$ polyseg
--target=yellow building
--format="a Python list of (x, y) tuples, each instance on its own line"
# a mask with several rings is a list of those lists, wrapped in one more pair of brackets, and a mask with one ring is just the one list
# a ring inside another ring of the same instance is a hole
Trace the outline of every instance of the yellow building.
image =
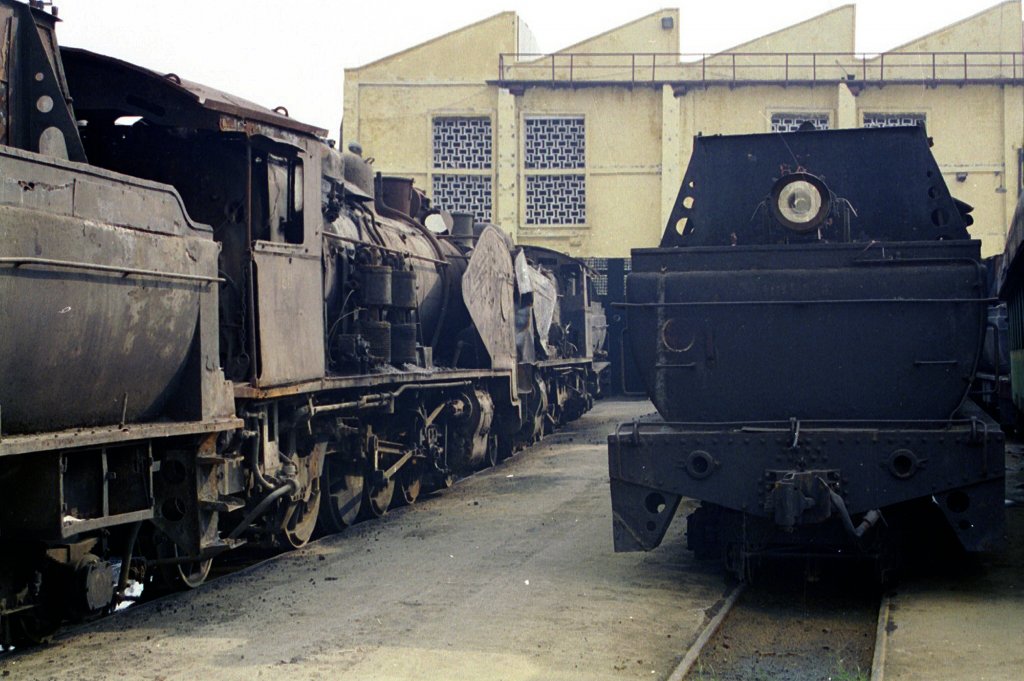
[(984, 255), (999, 253), (1022, 183), (1024, 128), (1024, 62), (1020, 0), (1011, 0), (877, 56), (855, 53), (855, 5), (847, 5), (714, 55), (679, 54), (679, 11), (672, 9), (656, 12), (552, 54), (538, 55), (527, 26), (512, 11), (503, 13), (345, 73), (344, 141), (359, 141), (382, 173), (413, 177), (439, 205), (499, 224), (520, 242), (545, 246), (580, 256), (623, 257), (633, 248), (658, 244), (689, 158), (694, 135), (787, 131), (808, 120), (821, 129), (924, 123), (936, 143), (933, 150), (954, 196), (975, 205), (973, 235), (983, 240)]

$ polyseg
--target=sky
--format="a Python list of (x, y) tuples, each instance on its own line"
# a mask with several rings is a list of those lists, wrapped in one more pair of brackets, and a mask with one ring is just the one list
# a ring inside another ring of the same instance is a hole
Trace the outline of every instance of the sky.
[[(475, 0), (462, 2), (410, 0), (347, 2), (323, 0), (55, 0), (62, 21), (57, 32), (62, 45), (84, 48), (224, 90), (271, 108), (284, 105), (293, 118), (325, 128), (337, 138), (342, 114), (344, 69), (357, 67), (506, 10), (514, 10), (530, 28), (543, 52), (552, 52), (665, 7), (680, 8), (680, 52), (705, 53), (723, 50), (845, 4), (842, 0), (797, 0), (791, 3), (742, 0), (637, 0), (600, 6), (593, 0)], [(857, 51), (873, 53), (889, 49), (997, 4), (996, 0), (860, 0), (857, 4)]]

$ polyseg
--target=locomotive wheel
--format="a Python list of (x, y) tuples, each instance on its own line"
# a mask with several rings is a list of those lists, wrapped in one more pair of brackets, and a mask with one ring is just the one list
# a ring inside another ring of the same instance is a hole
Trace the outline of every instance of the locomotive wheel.
[(321, 502), (320, 478), (312, 482), (312, 489), (307, 500), (300, 500), (289, 505), (285, 513), (284, 526), (282, 530), (282, 535), (286, 543), (293, 548), (302, 548), (310, 539), (315, 529)]
[[(144, 598), (154, 597), (177, 591), (197, 588), (206, 581), (212, 566), (212, 559), (154, 566), (153, 571), (148, 575), (144, 589)], [(180, 548), (169, 538), (157, 531), (145, 541), (155, 546), (152, 550), (146, 551), (144, 555), (155, 555), (157, 559), (168, 559), (181, 557)]]
[(488, 465), (492, 467), (497, 466), (503, 459), (502, 453), (499, 447), (498, 439), (497, 435), (492, 434), (488, 437), (487, 452), (486, 457)]
[(392, 502), (396, 486), (394, 478), (391, 478), (386, 485), (376, 487), (364, 481), (363, 494), (363, 502), (360, 516), (366, 519), (378, 518), (385, 515)]
[[(203, 584), (209, 575), (212, 565), (212, 559), (188, 562), (173, 565), (161, 566), (161, 572), (166, 573), (165, 580), (172, 585), (173, 590), (183, 590), (197, 588)], [(177, 545), (172, 543), (174, 557), (179, 556)]]
[(8, 644), (16, 648), (38, 645), (49, 642), (58, 630), (61, 623), (61, 618), (53, 613), (38, 607), (9, 616), (10, 628), (10, 640)]
[(397, 500), (410, 505), (416, 502), (422, 490), (423, 483), (422, 478), (414, 466), (406, 466), (399, 475), (399, 483), (398, 481), (399, 494)]
[(318, 517), (322, 531), (326, 533), (337, 533), (354, 524), (359, 514), (364, 486), (364, 480), (361, 474), (352, 472), (349, 466), (334, 457), (328, 457), (325, 462), (320, 486), (326, 493), (320, 503)]

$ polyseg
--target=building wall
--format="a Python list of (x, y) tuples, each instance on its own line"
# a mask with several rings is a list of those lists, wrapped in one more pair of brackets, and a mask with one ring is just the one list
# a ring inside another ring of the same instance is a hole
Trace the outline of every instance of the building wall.
[[(641, 197), (657, 197), (661, 191), (661, 92), (651, 88), (630, 90), (608, 87), (569, 91), (530, 89), (516, 99), (521, 138), (522, 122), (526, 117), (547, 114), (582, 114), (586, 124), (587, 223), (582, 226), (528, 226), (521, 221), (516, 230), (518, 241), (551, 247), (581, 255), (601, 254), (628, 255), (630, 249), (639, 243), (652, 244), (660, 240), (662, 221), (657, 201), (644, 201)], [(525, 216), (525, 200), (521, 199), (519, 216)]]
[(358, 138), (366, 148), (367, 155), (374, 158), (376, 167), (389, 174), (400, 175), (418, 175), (425, 179), (431, 166), (432, 156), (431, 117), (441, 115), (472, 116), (480, 115), (494, 117), (498, 93), (492, 88), (473, 84), (427, 88), (412, 85), (390, 84), (388, 85), (365, 85), (360, 88), (361, 113)]
[[(423, 146), (412, 144), (407, 152), (393, 153), (405, 145), (411, 135), (429, 125), (429, 118), (437, 109), (468, 110), (479, 106), (480, 97), (490, 96), (489, 110), (493, 110), (496, 94), (486, 81), (497, 76), (498, 54), (516, 52), (522, 40), (529, 43), (529, 37), (519, 35), (526, 30), (514, 12), (505, 12), (356, 69), (347, 69), (345, 73), (344, 106), (342, 137), (346, 142), (361, 141), (387, 172), (397, 172), (392, 163), (425, 171), (421, 155)], [(378, 146), (388, 152), (376, 152)]]
[[(366, 66), (346, 71), (343, 140), (358, 140), (381, 171), (413, 177), (430, 194), (435, 187), (434, 122), (437, 117), (486, 117), (492, 133), (493, 163), (482, 172), (491, 184), (491, 218), (519, 240), (584, 256), (627, 257), (631, 248), (658, 244), (691, 152), (693, 135), (769, 132), (773, 114), (826, 114), (828, 127), (860, 127), (865, 113), (923, 114), (940, 168), (954, 196), (975, 205), (973, 235), (982, 239), (985, 255), (1000, 253), (1020, 185), (1020, 151), (1024, 142), (1024, 88), (1014, 83), (992, 83), (993, 76), (1024, 75), (1024, 61), (1019, 53), (1016, 75), (1011, 64), (971, 64), (967, 81), (954, 78), (963, 56), (932, 58), (915, 52), (1021, 52), (1021, 3), (1011, 0), (886, 53), (885, 58), (861, 61), (853, 54), (855, 7), (847, 5), (697, 62), (651, 64), (650, 52), (677, 52), (679, 12), (659, 11), (548, 56), (517, 63), (507, 56), (531, 41), (526, 28), (514, 13), (503, 13)], [(544, 174), (526, 167), (527, 120), (554, 116), (583, 120), (586, 165), (563, 174), (585, 177), (585, 220), (578, 224), (529, 224), (526, 194), (531, 175)], [(924, 84), (934, 69), (951, 80)], [(778, 54), (770, 58), (749, 56), (753, 52)], [(792, 54), (809, 52), (820, 53), (820, 59)], [(497, 84), (501, 55), (504, 81)], [(883, 74), (884, 85), (870, 82)]]

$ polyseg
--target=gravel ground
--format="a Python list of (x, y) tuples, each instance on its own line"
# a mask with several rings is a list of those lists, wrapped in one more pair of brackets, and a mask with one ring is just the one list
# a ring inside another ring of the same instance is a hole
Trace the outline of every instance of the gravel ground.
[(613, 554), (605, 438), (616, 423), (653, 411), (649, 403), (604, 401), (577, 423), (496, 468), (463, 481), (454, 488), (371, 522), (206, 585), (201, 589), (132, 608), (90, 626), (67, 631), (51, 645), (0, 659), (0, 676), (22, 679), (255, 679), (524, 679), (665, 679), (696, 636), (708, 611), (727, 589), (717, 564), (696, 564), (685, 547), (683, 509), (661, 548), (651, 553)]
[(865, 681), (870, 677), (878, 613), (878, 595), (870, 586), (838, 578), (829, 578), (822, 582), (806, 583), (798, 569), (795, 574), (777, 577), (769, 586), (749, 586), (686, 678), (690, 681)]

